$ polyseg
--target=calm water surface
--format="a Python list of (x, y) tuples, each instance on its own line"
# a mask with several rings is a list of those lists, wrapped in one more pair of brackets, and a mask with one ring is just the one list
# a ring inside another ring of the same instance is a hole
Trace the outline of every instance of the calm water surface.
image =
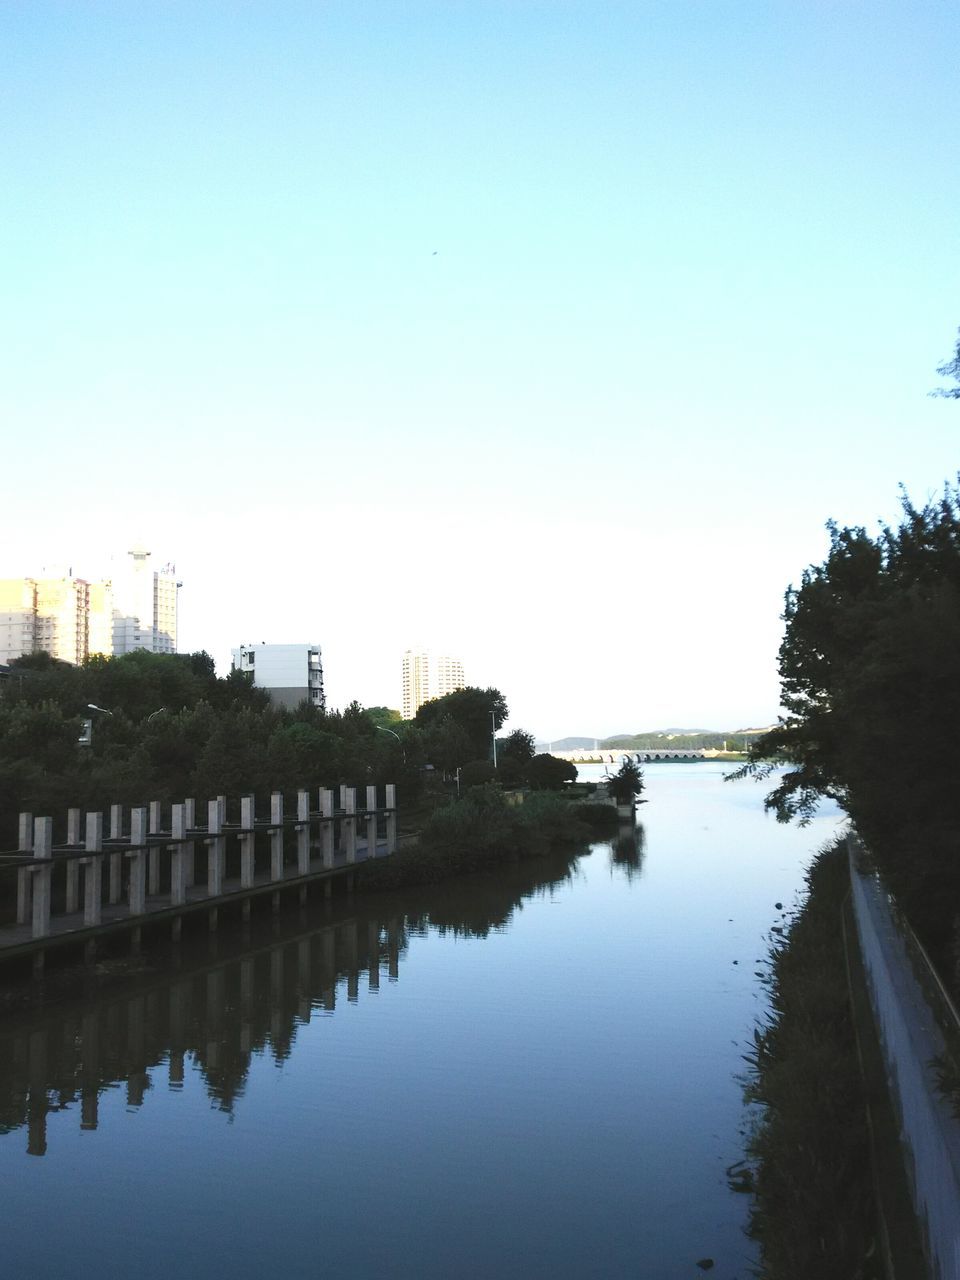
[(432, 889), (356, 900), (253, 926), (251, 935), (185, 943), (178, 960), (147, 953), (140, 968), (106, 960), (81, 992), (57, 979), (43, 1010), (21, 1008), (0, 1020), (0, 1162), (4, 1274), (13, 1277), (633, 1277), (656, 1280), (696, 1276), (695, 1260), (712, 1256), (718, 1280), (746, 1279), (754, 1254), (743, 1232), (747, 1202), (728, 1190), (723, 1170), (740, 1156), (742, 1046), (763, 1006), (757, 971), (777, 902), (791, 905), (808, 855), (838, 828), (834, 811), (803, 832), (779, 826), (763, 814), (761, 786), (723, 783), (721, 765), (649, 765), (641, 841), (597, 844), (580, 856), (553, 858)]

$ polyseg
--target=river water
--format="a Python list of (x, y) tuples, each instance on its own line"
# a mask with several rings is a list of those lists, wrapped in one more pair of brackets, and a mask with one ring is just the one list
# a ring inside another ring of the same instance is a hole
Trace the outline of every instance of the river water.
[(660, 1280), (697, 1276), (696, 1260), (712, 1258), (718, 1280), (746, 1279), (756, 1255), (743, 1231), (748, 1203), (728, 1189), (724, 1169), (742, 1156), (741, 1054), (765, 1003), (759, 978), (769, 929), (793, 903), (810, 853), (838, 830), (834, 810), (803, 831), (780, 826), (763, 814), (760, 785), (723, 782), (724, 765), (651, 764), (638, 837), (417, 891), (344, 899), (275, 921), (255, 919), (248, 936), (186, 939), (178, 952), (146, 951), (140, 961), (105, 957), (94, 971), (53, 974), (42, 1009), (16, 1001), (0, 1020), (0, 1215), (5, 1275), (27, 1278), (150, 1277), (625, 1277)]

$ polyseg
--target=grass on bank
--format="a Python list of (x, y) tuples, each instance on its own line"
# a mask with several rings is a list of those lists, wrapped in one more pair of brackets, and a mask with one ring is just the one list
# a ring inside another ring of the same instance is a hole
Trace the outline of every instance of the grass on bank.
[(748, 1060), (747, 1101), (762, 1106), (762, 1113), (748, 1141), (754, 1196), (749, 1232), (760, 1244), (763, 1280), (877, 1280), (884, 1275), (877, 1239), (869, 1136), (847, 975), (841, 914), (850, 883), (845, 846), (839, 844), (820, 853), (806, 873), (808, 893), (785, 938), (773, 941), (770, 954), (769, 993), (772, 1011), (766, 1024), (756, 1029)]
[(358, 883), (367, 887), (389, 888), (421, 883), (432, 883), (455, 875), (489, 869), (504, 861), (542, 856), (559, 847), (583, 844), (616, 830), (618, 819), (614, 806), (592, 803), (581, 803), (560, 793), (546, 791), (527, 794), (521, 804), (510, 804), (496, 783), (468, 789), (461, 798), (434, 810), (424, 821), (416, 845), (403, 849), (391, 858), (358, 865)]

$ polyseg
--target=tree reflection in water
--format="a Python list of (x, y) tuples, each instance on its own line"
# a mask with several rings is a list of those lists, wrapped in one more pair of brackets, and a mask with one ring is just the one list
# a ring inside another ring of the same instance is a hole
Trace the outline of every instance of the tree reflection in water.
[(572, 877), (580, 850), (508, 864), (500, 869), (422, 888), (359, 896), (355, 901), (320, 902), (281, 918), (257, 917), (247, 926), (158, 948), (139, 957), (61, 971), (47, 988), (45, 1004), (28, 1004), (0, 1020), (0, 1133), (27, 1128), (27, 1152), (38, 1156), (46, 1153), (46, 1116), (79, 1106), (81, 1129), (97, 1129), (99, 1095), (124, 1083), (129, 1107), (140, 1107), (165, 1063), (168, 1087), (183, 1088), (187, 1063), (202, 1076), (211, 1102), (231, 1114), (244, 1092), (253, 1058), (268, 1054), (279, 1064), (292, 1054), (298, 1030), (318, 1010), (333, 1012), (338, 996), (357, 1001), (364, 972), (369, 990), (377, 991), (382, 975), (395, 982), (411, 935), (432, 930), (480, 939), (504, 927), (525, 899), (546, 894)]
[(631, 823), (622, 825), (615, 840), (611, 843), (610, 858), (611, 869), (618, 868), (622, 870), (627, 880), (632, 881), (642, 875), (646, 846), (646, 837), (643, 825), (639, 823)]

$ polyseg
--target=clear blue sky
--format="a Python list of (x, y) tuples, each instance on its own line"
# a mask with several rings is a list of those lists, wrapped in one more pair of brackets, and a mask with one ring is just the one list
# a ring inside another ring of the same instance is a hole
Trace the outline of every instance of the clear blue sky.
[(10, 0), (0, 10), (0, 159), (2, 499), (0, 574), (29, 573), (54, 562), (88, 573), (141, 537), (183, 577), (181, 648), (209, 648), (223, 668), (239, 642), (319, 640), (333, 702), (398, 703), (401, 650), (420, 643), (462, 657), (470, 681), (502, 688), (518, 724), (543, 737), (674, 725), (731, 727), (775, 718), (782, 591), (826, 551), (825, 520), (867, 524), (896, 517), (898, 482), (922, 501), (960, 468), (960, 404), (926, 398), (960, 325), (959, 9), (948, 3), (686, 3), (492, 2), (160, 3)]

